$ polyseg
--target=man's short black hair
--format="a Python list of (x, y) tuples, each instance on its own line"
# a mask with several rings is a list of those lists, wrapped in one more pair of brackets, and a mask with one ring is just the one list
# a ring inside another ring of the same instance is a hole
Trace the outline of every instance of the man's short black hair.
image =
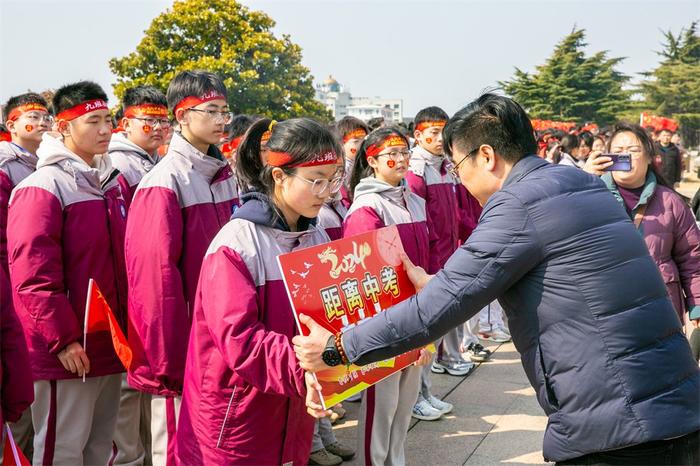
[(126, 108), (132, 106), (136, 106), (145, 104), (149, 104), (167, 106), (167, 101), (165, 95), (158, 89), (152, 86), (138, 86), (136, 87), (128, 88), (125, 92), (122, 101), (122, 108)]
[(431, 121), (447, 121), (449, 118), (448, 114), (442, 109), (436, 106), (432, 106), (423, 109), (419, 111), (416, 115), (414, 119), (414, 125), (417, 126), (422, 122)]
[(462, 152), (466, 154), (484, 144), (490, 145), (497, 154), (507, 161), (514, 164), (523, 157), (530, 154), (536, 154), (537, 147), (531, 122), (523, 108), (512, 99), (491, 93), (485, 93), (465, 107), (458, 111), (448, 122), (443, 131), (443, 142), (446, 154), (452, 156), (454, 150), (458, 148)]
[(10, 97), (7, 102), (4, 111), (6, 119), (12, 111), (16, 108), (24, 105), (32, 103), (39, 104), (45, 107), (49, 107), (47, 101), (40, 94), (29, 92), (21, 95)]
[(80, 104), (92, 100), (102, 100), (107, 101), (107, 96), (103, 89), (96, 83), (91, 81), (81, 81), (63, 86), (57, 90), (53, 98), (53, 107), (56, 114)]
[(213, 91), (227, 98), (227, 90), (221, 79), (213, 73), (200, 70), (192, 70), (190, 71), (183, 71), (176, 75), (170, 83), (167, 90), (167, 101), (170, 111), (173, 112), (176, 105), (188, 96), (202, 96)]

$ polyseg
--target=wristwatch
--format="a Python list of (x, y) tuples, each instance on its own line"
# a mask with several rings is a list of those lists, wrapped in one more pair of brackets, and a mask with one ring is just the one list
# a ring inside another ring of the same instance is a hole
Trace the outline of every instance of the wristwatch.
[(325, 348), (322, 354), (322, 359), (326, 365), (333, 367), (342, 364), (342, 359), (341, 355), (336, 346), (335, 340), (335, 336), (331, 335), (328, 340)]

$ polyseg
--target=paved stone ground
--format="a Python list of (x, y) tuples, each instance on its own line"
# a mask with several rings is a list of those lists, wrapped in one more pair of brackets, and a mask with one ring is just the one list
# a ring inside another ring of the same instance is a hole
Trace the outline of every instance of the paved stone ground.
[[(536, 402), (534, 390), (530, 387), (512, 343), (500, 345), (490, 345), (490, 349), (494, 352), (491, 361), (480, 365), (466, 379), (447, 375), (433, 375), (433, 391), (435, 395), (453, 404), (455, 408), (451, 414), (438, 421), (414, 421), (409, 431), (406, 448), (407, 465), (449, 465), (546, 464), (541, 453), (542, 436), (546, 423), (546, 418)], [(348, 411), (347, 419), (335, 427), (337, 439), (348, 445), (356, 446), (358, 403), (345, 402), (344, 406)]]

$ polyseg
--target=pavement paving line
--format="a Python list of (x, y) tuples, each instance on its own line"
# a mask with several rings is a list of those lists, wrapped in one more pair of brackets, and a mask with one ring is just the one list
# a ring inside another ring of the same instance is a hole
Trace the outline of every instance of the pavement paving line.
[[(440, 400), (444, 400), (453, 392), (463, 383), (468, 379), (474, 376), (480, 368), (482, 364), (494, 362), (490, 359), (488, 361), (480, 363), (476, 363), (475, 362), (476, 366), (472, 372), (466, 377), (462, 377)], [(408, 432), (411, 432), (419, 423), (424, 422), (436, 422), (434, 421), (429, 421), (415, 420), (418, 421), (414, 423), (409, 427)], [(501, 343), (492, 350), (491, 359), (495, 354), (505, 343)]]

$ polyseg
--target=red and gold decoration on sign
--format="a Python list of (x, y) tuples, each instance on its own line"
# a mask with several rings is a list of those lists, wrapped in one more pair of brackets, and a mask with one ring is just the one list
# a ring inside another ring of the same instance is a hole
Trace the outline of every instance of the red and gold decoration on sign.
[[(298, 314), (306, 314), (334, 334), (354, 325), (415, 294), (415, 290), (407, 275), (400, 259), (403, 249), (396, 225), (388, 227), (279, 256), (278, 260), (299, 330), (303, 335), (308, 335), (308, 328), (299, 324)], [(418, 359), (420, 350), (413, 350), (396, 357), (364, 366), (339, 366), (318, 372), (316, 376), (322, 388), (322, 400), (325, 407), (329, 407), (373, 385), (413, 363)]]

